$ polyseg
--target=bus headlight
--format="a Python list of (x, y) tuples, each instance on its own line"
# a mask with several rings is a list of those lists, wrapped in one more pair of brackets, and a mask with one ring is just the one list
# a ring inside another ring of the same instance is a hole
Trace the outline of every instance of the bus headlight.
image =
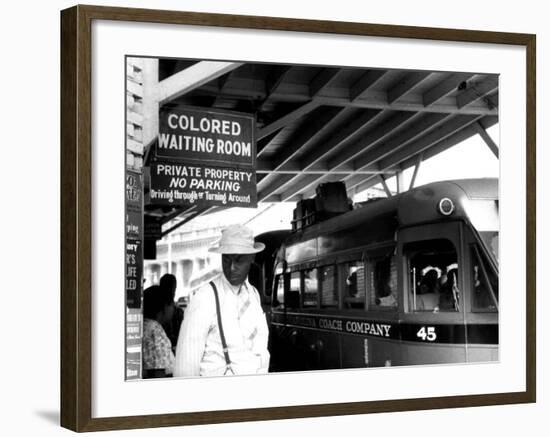
[(438, 209), (441, 214), (447, 216), (451, 215), (454, 212), (455, 208), (454, 204), (452, 200), (446, 197), (440, 200), (438, 205)]

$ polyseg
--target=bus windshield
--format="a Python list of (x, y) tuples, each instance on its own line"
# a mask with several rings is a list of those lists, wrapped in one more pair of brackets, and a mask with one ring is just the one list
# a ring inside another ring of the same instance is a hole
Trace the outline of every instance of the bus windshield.
[(493, 258), (498, 266), (499, 246), (499, 231), (480, 231), (479, 234), (488, 252)]
[(499, 204), (498, 199), (469, 199), (464, 205), (470, 221), (473, 226), (478, 233), (488, 254), (491, 256), (496, 265), (498, 265), (499, 247)]

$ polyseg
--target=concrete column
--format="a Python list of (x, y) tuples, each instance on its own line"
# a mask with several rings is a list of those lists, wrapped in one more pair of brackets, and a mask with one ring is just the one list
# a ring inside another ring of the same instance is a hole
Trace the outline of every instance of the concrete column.
[(172, 273), (176, 277), (177, 283), (176, 294), (176, 299), (183, 295), (184, 284), (183, 283), (182, 263), (181, 259), (173, 263)]
[(190, 284), (190, 280), (193, 273), (194, 267), (194, 265), (193, 260), (187, 259), (183, 259), (185, 260), (181, 260), (181, 274), (182, 284), (184, 288), (188, 288)]
[(160, 277), (160, 266), (157, 262), (153, 264), (149, 264), (148, 271), (144, 276), (146, 276), (147, 280), (146, 286), (148, 287), (152, 285), (156, 285), (159, 283)]
[(159, 107), (158, 82), (158, 59), (148, 58), (142, 60), (143, 76), (143, 112), (144, 116), (143, 123), (143, 144), (148, 145), (158, 134), (158, 111)]
[(164, 274), (169, 273), (168, 268), (168, 262), (162, 262), (160, 266), (160, 274), (159, 279), (160, 281), (160, 276), (161, 278)]
[(403, 171), (400, 170), (395, 173), (396, 181), (397, 193), (402, 193), (406, 190), (404, 180), (404, 176)]
[(143, 270), (144, 287), (146, 288), (152, 285), (153, 284), (152, 280), (153, 272), (151, 263), (146, 265), (144, 265)]

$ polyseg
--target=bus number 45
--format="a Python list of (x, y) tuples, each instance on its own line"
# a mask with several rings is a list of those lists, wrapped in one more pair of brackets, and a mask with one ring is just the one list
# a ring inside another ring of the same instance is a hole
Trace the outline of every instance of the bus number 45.
[(435, 331), (435, 327), (422, 327), (417, 333), (417, 337), (421, 338), (424, 341), (428, 341), (432, 342), (436, 340), (437, 336)]

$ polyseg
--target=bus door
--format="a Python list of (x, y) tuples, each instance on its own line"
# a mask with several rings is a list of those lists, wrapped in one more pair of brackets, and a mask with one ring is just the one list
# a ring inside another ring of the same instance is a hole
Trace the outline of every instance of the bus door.
[(304, 370), (329, 369), (336, 369), (341, 367), (340, 356), (340, 333), (337, 328), (341, 323), (338, 313), (339, 307), (338, 273), (336, 261), (332, 259), (302, 265), (291, 273), (291, 282), (294, 274), (300, 285), (299, 294), (299, 308), (296, 308), (294, 313), (286, 315), (289, 325), (295, 326), (292, 334), (296, 336), (297, 348), (297, 353), (303, 361)]
[[(317, 320), (318, 327), (315, 348), (318, 349), (318, 360), (319, 368), (324, 369), (338, 369), (342, 368), (342, 333), (345, 329), (344, 311), (341, 310), (341, 300), (343, 297), (344, 287), (346, 287), (350, 279), (345, 270), (344, 265), (348, 266), (354, 263), (348, 261), (349, 256), (347, 257), (338, 256), (321, 264), (317, 268), (319, 283), (319, 310), (320, 316)], [(361, 255), (356, 255), (359, 260)]]
[(342, 323), (335, 313), (339, 307), (339, 297), (337, 285), (338, 275), (335, 263), (324, 264), (310, 263), (291, 267), (283, 274), (275, 276), (274, 302), (272, 312), (271, 335), (273, 370), (290, 371), (341, 368), (338, 325)]
[(281, 262), (276, 268), (272, 298), (272, 304), (270, 322), (270, 371), (292, 371), (311, 370), (319, 368), (319, 350), (315, 331), (316, 325), (316, 319), (310, 310), (316, 308), (317, 284), (316, 270), (303, 267), (287, 267), (285, 262)]
[(299, 358), (297, 358), (295, 353), (296, 347), (296, 337), (288, 326), (287, 315), (288, 311), (292, 312), (299, 308), (299, 278), (297, 282), (296, 275), (292, 275), (292, 279), (285, 262), (281, 261), (276, 265), (271, 296), (271, 307), (268, 318), (269, 328), (270, 332), (269, 337), (270, 365), (270, 371), (276, 371), (274, 372), (299, 370), (298, 365)]
[(465, 256), (469, 267), (465, 272), (465, 280), (468, 285), (465, 289), (469, 292), (465, 295), (465, 301), (467, 329), (467, 361), (472, 362), (498, 361), (499, 309), (498, 292), (499, 288), (498, 277), (498, 232), (484, 231), (482, 236), (469, 226), (465, 226)]
[(447, 222), (406, 228), (399, 231), (398, 240), (398, 253), (401, 263), (399, 284), (402, 284), (402, 300), (400, 305), (401, 361), (402, 365), (430, 364), (467, 361), (466, 346), (465, 291), (467, 284), (468, 259), (465, 255), (463, 241), (464, 225), (460, 222)]

